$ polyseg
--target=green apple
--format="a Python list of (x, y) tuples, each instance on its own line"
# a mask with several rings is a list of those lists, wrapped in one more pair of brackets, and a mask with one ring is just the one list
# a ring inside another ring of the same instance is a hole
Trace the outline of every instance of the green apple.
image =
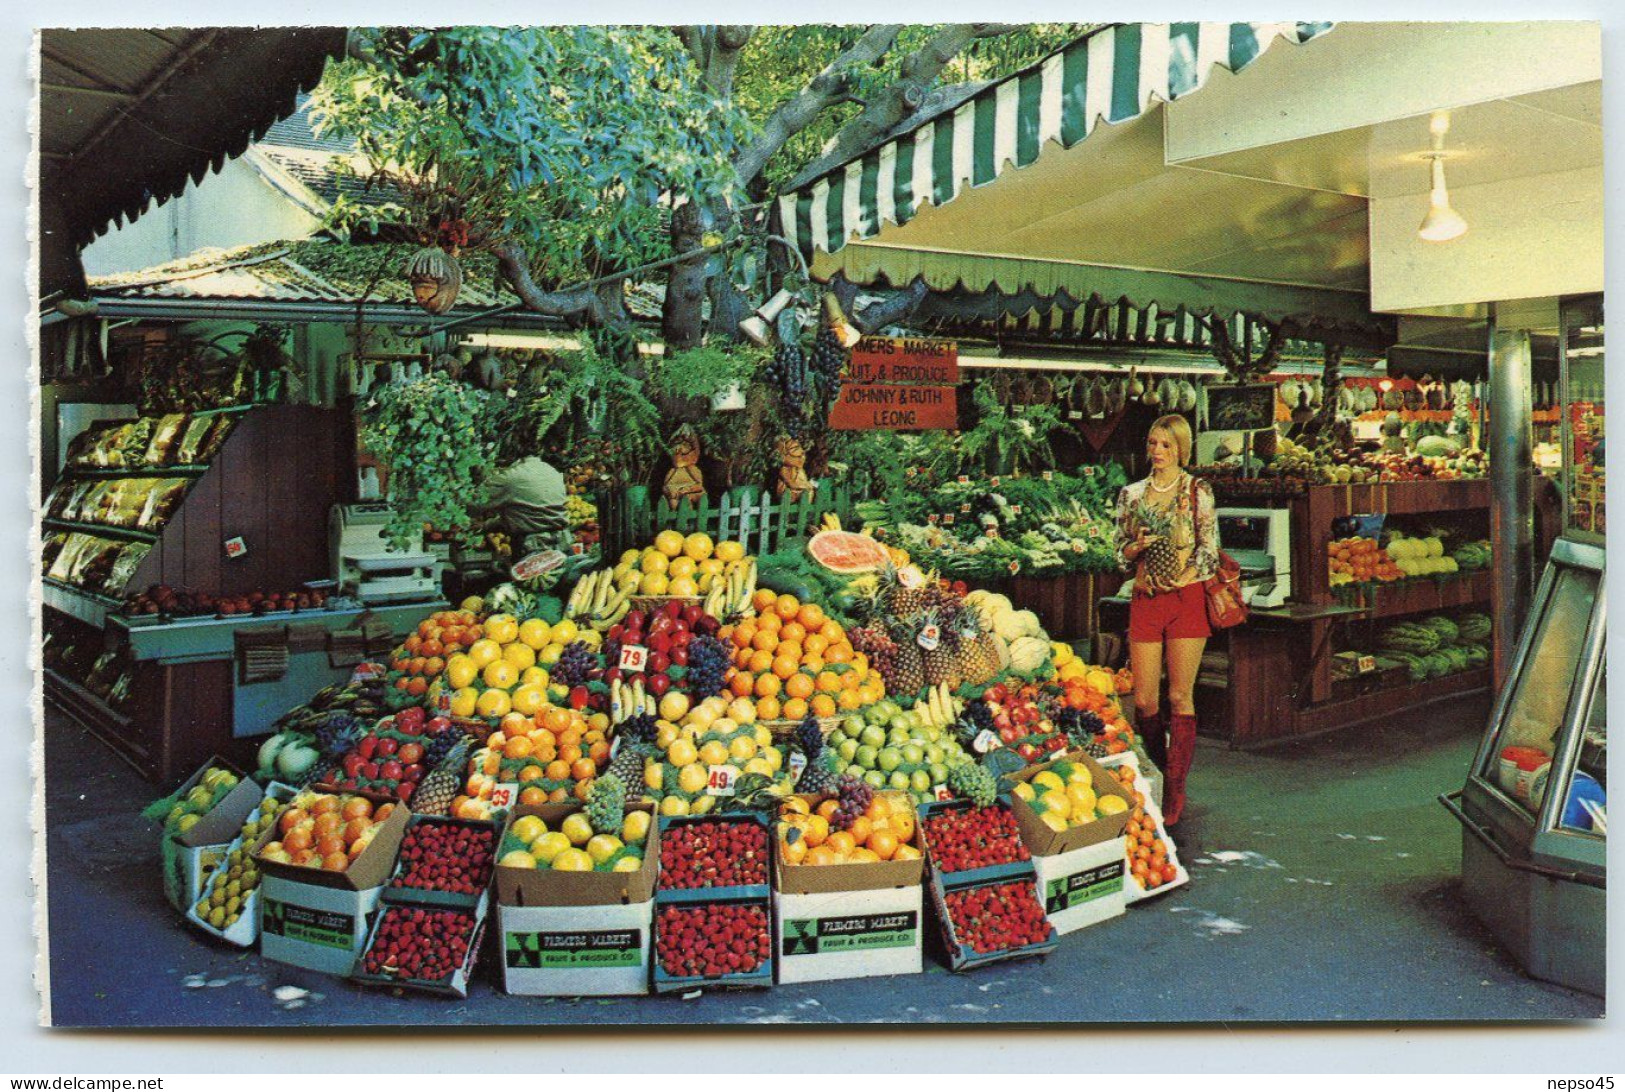
[(837, 730), (847, 736), (858, 737), (868, 724), (861, 715), (854, 713), (843, 718)]
[(917, 765), (924, 760), (924, 749), (918, 743), (910, 742), (902, 747), (901, 753), (903, 762), (912, 765)]
[(889, 780), (890, 787), (897, 790), (908, 790), (911, 785), (911, 776), (907, 773), (900, 770), (891, 773)]
[(827, 736), (825, 741), (828, 746), (834, 748), (838, 748), (841, 743), (845, 742), (849, 738), (847, 733), (838, 727)]
[(859, 743), (856, 739), (846, 738), (840, 742), (836, 748), (837, 753), (842, 761), (851, 763), (860, 747)]
[(902, 756), (899, 751), (891, 747), (887, 747), (879, 752), (877, 763), (879, 769), (888, 773), (897, 769), (902, 762)]
[(876, 766), (877, 750), (874, 746), (865, 745), (859, 747), (852, 758), (855, 764), (865, 769), (872, 769)]
[(944, 755), (943, 749), (939, 744), (933, 743), (924, 748), (923, 753), (922, 761), (928, 764), (934, 765), (942, 762)]
[(847, 776), (863, 778), (867, 772), (863, 767), (854, 763), (846, 767), (843, 773)]
[(940, 763), (931, 763), (928, 768), (930, 784), (941, 784), (946, 782), (948, 773), (948, 767)]
[(911, 774), (911, 787), (916, 792), (928, 791), (933, 783), (930, 771), (923, 769), (918, 769)]
[(876, 725), (871, 725), (864, 728), (859, 738), (861, 743), (867, 747), (878, 748), (884, 745), (886, 741), (886, 734), (883, 728)]
[(869, 770), (864, 775), (864, 779), (871, 787), (879, 789), (886, 787), (887, 781), (887, 776), (883, 773), (877, 770)]

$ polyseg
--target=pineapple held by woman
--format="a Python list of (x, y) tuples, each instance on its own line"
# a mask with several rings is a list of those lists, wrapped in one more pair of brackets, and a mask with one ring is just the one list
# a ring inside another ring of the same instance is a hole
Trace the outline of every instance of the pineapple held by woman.
[(1163, 587), (1173, 584), (1184, 570), (1190, 544), (1181, 544), (1176, 537), (1172, 508), (1142, 501), (1136, 518), (1151, 542), (1140, 556), (1141, 574), (1146, 583), (1153, 587)]

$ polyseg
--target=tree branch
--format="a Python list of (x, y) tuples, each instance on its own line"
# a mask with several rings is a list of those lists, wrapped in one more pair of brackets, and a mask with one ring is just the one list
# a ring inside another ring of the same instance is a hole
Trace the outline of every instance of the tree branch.
[(685, 48), (694, 58), (697, 66), (703, 67), (705, 59), (704, 31), (701, 27), (690, 25), (679, 25), (670, 28)]
[(591, 288), (577, 289), (560, 292), (544, 290), (537, 285), (522, 254), (510, 244), (491, 249), (504, 277), (527, 309), (539, 314), (562, 317), (586, 313), (588, 317), (596, 321), (602, 321), (599, 298)]
[(715, 29), (709, 56), (704, 68), (707, 85), (720, 96), (731, 97), (733, 84), (741, 52), (750, 40), (755, 30), (751, 25), (722, 25)]
[(758, 138), (742, 153), (737, 162), (741, 186), (749, 186), (786, 142), (813, 122), (825, 110), (851, 93), (855, 80), (852, 69), (876, 63), (891, 48), (902, 29), (902, 25), (876, 25), (868, 29), (853, 46), (830, 63), (799, 92), (781, 105), (768, 117)]
[(865, 308), (860, 312), (852, 316), (852, 321), (859, 331), (867, 335), (902, 321), (924, 301), (930, 290), (923, 278), (918, 278), (907, 288)]
[(949, 25), (941, 30), (902, 62), (898, 79), (872, 96), (858, 116), (841, 129), (817, 161), (801, 172), (799, 179), (813, 178), (869, 149), (888, 132), (919, 110), (944, 68), (973, 41), (1005, 35), (1021, 28), (1006, 24), (974, 23)]

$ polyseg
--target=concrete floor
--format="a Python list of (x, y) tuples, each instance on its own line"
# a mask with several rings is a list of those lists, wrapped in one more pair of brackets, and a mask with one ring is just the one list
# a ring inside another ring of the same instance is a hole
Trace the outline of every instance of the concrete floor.
[[(598, 1024), (777, 1024), (1015, 1022), (1543, 1021), (1600, 1018), (1603, 1000), (1526, 978), (1459, 901), (1460, 830), (1434, 797), (1461, 786), (1487, 707), (1481, 698), (1432, 707), (1424, 714), (1258, 755), (1232, 752), (1203, 741), (1191, 781), (1193, 804), (1179, 832), (1179, 851), (1194, 875), (1191, 884), (1129, 909), (1125, 916), (1064, 938), (1047, 960), (994, 965), (969, 974), (949, 974), (928, 944), (925, 975), (777, 987), (762, 992), (613, 1000), (520, 998), (501, 994), (489, 952), (466, 1002), (362, 989), (346, 981), (277, 965), (190, 931), (161, 898), (156, 827), (137, 814), (155, 793), (96, 741), (55, 710), (47, 711), (46, 741), (51, 1014), (58, 1027)], [(287, 983), (313, 991), (301, 1005), (286, 1008), (271, 993)]]

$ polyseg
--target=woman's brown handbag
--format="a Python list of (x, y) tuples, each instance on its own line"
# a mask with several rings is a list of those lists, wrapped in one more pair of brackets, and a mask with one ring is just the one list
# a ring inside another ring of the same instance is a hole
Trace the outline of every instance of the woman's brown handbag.
[[(1215, 575), (1203, 582), (1210, 627), (1216, 630), (1231, 628), (1245, 622), (1248, 617), (1248, 608), (1242, 594), (1241, 568), (1238, 562), (1220, 549), (1218, 553), (1218, 565)], [(1195, 481), (1193, 477), (1191, 489), (1192, 523), (1194, 527), (1198, 521), (1198, 498)]]

